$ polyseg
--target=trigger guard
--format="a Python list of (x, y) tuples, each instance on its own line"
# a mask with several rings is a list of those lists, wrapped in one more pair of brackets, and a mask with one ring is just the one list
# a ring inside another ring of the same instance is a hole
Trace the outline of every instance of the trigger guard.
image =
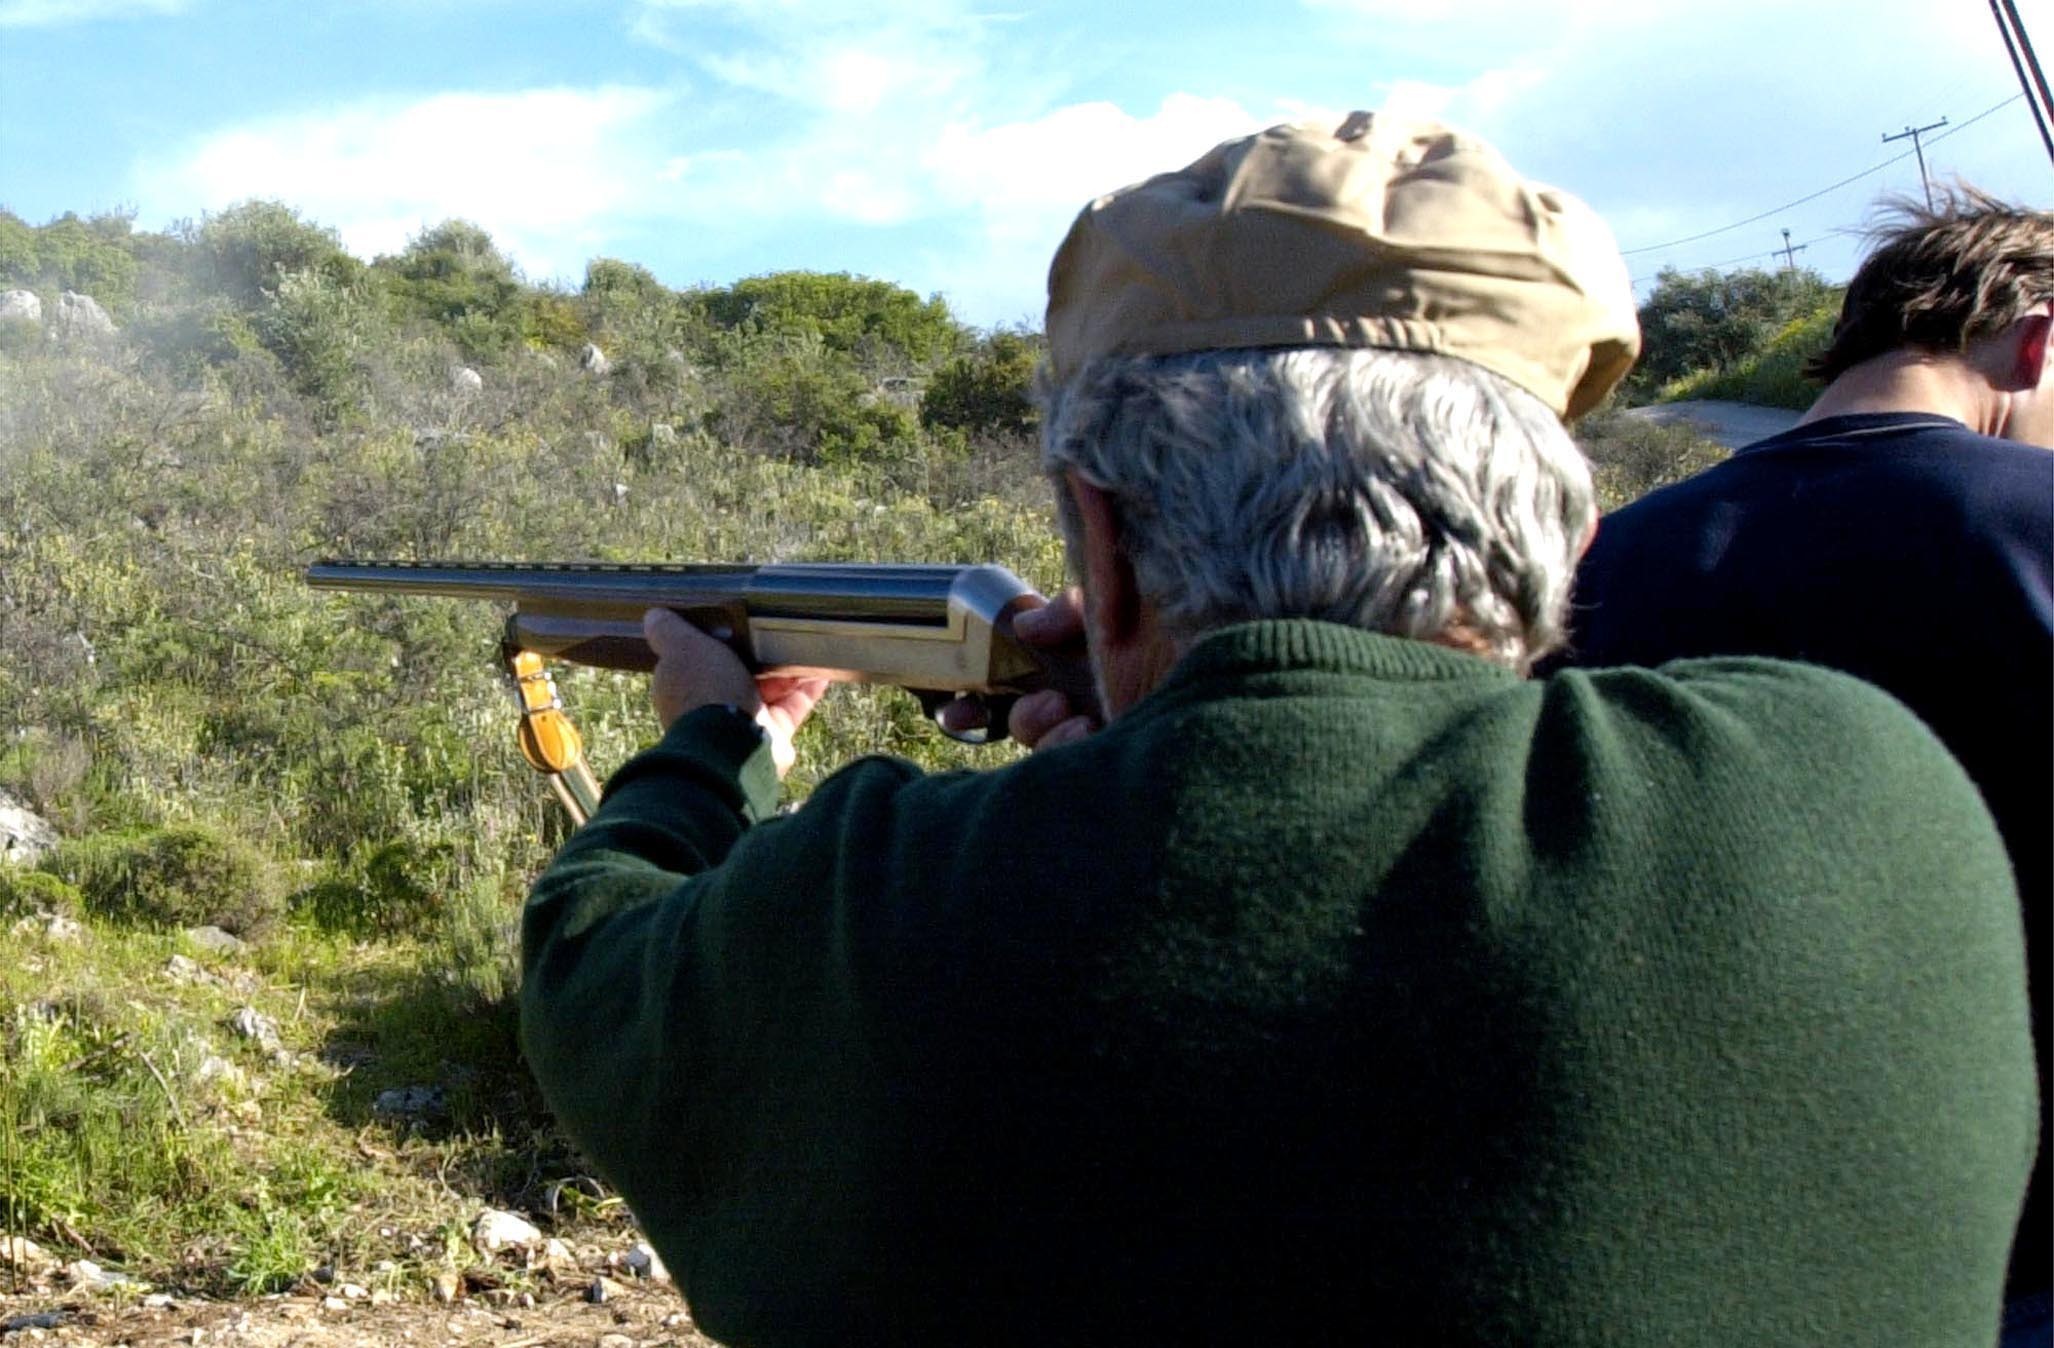
[[(960, 743), (979, 745), (997, 743), (1007, 738), (1006, 718), (1015, 697), (1009, 696), (998, 697), (977, 693), (959, 693), (943, 690), (911, 689), (927, 717), (943, 735)], [(975, 729), (964, 731), (952, 730), (940, 720), (942, 709), (958, 701), (974, 702), (984, 707), (987, 723)]]

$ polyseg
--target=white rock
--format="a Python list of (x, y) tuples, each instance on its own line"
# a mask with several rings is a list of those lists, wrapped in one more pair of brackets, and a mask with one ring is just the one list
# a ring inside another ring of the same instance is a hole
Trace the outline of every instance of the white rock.
[(70, 291), (65, 291), (60, 294), (52, 325), (53, 333), (75, 338), (108, 337), (117, 331), (116, 325), (102, 307), (92, 297)]
[(17, 321), (40, 324), (42, 319), (42, 306), (38, 297), (31, 291), (23, 289), (10, 289), (0, 293), (0, 322)]
[(0, 1240), (0, 1265), (18, 1270), (32, 1272), (46, 1270), (55, 1266), (56, 1261), (35, 1243), (25, 1237), (10, 1236)]
[(48, 940), (76, 942), (84, 939), (85, 929), (78, 921), (59, 914), (40, 913), (25, 921), (30, 922), (32, 930), (39, 927), (42, 935)]
[(81, 1259), (65, 1266), (64, 1271), (75, 1290), (91, 1292), (144, 1289), (144, 1284), (123, 1274), (106, 1270), (91, 1260)]
[(543, 1233), (530, 1222), (512, 1213), (489, 1209), (482, 1212), (474, 1223), (471, 1236), (473, 1246), (481, 1253), (489, 1256), (505, 1249), (533, 1250), (543, 1243)]
[(188, 983), (208, 983), (218, 981), (192, 958), (181, 954), (174, 954), (167, 960), (164, 970), (165, 974), (175, 982)]
[(341, 1296), (347, 1300), (361, 1300), (367, 1298), (370, 1294), (368, 1290), (360, 1285), (349, 1283), (343, 1283), (338, 1290)]
[(611, 363), (608, 357), (596, 344), (588, 343), (583, 348), (580, 357), (581, 368), (588, 373), (598, 376), (604, 376), (610, 371)]
[(55, 828), (28, 808), (27, 803), (0, 787), (0, 861), (31, 865), (46, 851), (56, 845), (58, 838)]
[(470, 393), (482, 390), (484, 383), (482, 376), (476, 369), (466, 366), (461, 366), (451, 370), (450, 379), (452, 390), (458, 393)]
[(242, 1069), (218, 1055), (208, 1054), (199, 1063), (190, 1076), (194, 1085), (207, 1085), (217, 1083), (232, 1090), (239, 1091), (247, 1087), (247, 1078)]
[(374, 1098), (372, 1109), (374, 1114), (405, 1117), (419, 1117), (439, 1115), (446, 1110), (446, 1098), (442, 1088), (433, 1086), (409, 1086), (382, 1091)]
[(252, 1007), (245, 1006), (238, 1009), (229, 1020), (229, 1026), (240, 1037), (253, 1041), (267, 1052), (277, 1052), (282, 1046), (279, 1028), (275, 1021), (261, 1014)]

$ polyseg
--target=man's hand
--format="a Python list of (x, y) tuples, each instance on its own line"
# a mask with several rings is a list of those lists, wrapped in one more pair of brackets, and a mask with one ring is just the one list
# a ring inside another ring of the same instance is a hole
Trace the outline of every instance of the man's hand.
[(667, 730), (681, 715), (706, 705), (731, 705), (754, 717), (770, 739), (774, 761), (780, 778), (787, 773), (796, 759), (793, 737), (828, 688), (826, 679), (768, 675), (755, 677), (729, 647), (668, 609), (653, 608), (644, 613), (643, 635), (659, 659), (652, 676), (651, 697), (661, 729)]
[[(1045, 748), (1080, 740), (1101, 727), (1090, 708), (1076, 708), (1060, 690), (1046, 689), (1019, 698), (1008, 713), (1007, 732), (1019, 743), (1031, 749)], [(1063, 591), (1044, 606), (1020, 611), (1013, 618), (1013, 633), (1025, 644), (1082, 666), (1087, 663), (1081, 594), (1075, 587)]]

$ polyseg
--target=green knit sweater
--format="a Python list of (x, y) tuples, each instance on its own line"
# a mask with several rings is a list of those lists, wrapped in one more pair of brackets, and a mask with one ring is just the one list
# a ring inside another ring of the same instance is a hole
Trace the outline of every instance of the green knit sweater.
[(1964, 774), (1918, 722), (1880, 692), (1826, 670), (1728, 659), (1525, 680), (1455, 651), (1312, 622), (1267, 622), (1214, 633), (1145, 701), (1099, 735), (995, 771), (930, 776), (881, 757), (854, 763), (781, 818), (767, 753), (750, 725), (723, 709), (692, 713), (612, 780), (606, 805), (540, 878), (525, 914), (524, 1047), (558, 1118), (638, 1215), (707, 1332), (734, 1344), (1989, 1344), (2035, 1138), (2035, 1099), (2017, 901), (1999, 837)]

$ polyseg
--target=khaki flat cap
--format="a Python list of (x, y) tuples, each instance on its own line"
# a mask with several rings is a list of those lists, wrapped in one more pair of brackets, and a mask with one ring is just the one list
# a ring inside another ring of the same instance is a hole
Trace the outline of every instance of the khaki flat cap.
[(1100, 356), (1301, 345), (1386, 348), (1458, 356), (1516, 382), (1566, 417), (1589, 411), (1626, 374), (1640, 347), (1631, 281), (1608, 227), (1585, 205), (1567, 193), (1522, 179), (1489, 144), (1436, 123), (1357, 111), (1338, 126), (1290, 124), (1222, 144), (1189, 166), (1099, 198), (1081, 212), (1052, 263), (1046, 328), (1052, 373), (1060, 382)]

